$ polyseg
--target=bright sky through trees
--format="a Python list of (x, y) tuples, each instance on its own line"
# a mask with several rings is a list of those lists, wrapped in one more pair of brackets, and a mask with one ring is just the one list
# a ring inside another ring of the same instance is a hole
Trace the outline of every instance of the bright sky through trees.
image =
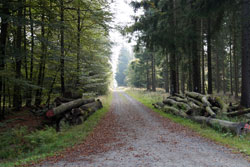
[[(118, 26), (119, 26), (123, 27), (127, 25), (131, 25), (133, 22), (132, 17), (130, 16), (134, 15), (134, 13), (133, 8), (129, 5), (131, 1), (132, 0), (116, 0), (112, 3), (111, 8), (113, 14), (114, 12), (114, 17), (112, 25), (113, 27)], [(111, 40), (114, 44), (112, 48), (112, 70), (115, 75), (117, 69), (117, 65), (118, 57), (121, 47), (123, 46), (127, 47), (130, 51), (131, 53), (132, 51), (132, 46), (136, 43), (133, 41), (132, 43), (128, 43), (128, 39), (127, 38), (122, 36), (118, 30), (114, 29), (110, 31), (110, 36)]]

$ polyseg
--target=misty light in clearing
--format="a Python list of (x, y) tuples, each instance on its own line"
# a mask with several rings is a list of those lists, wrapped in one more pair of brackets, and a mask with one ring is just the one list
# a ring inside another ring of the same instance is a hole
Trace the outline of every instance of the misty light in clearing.
[[(113, 20), (112, 27), (114, 27), (118, 26), (123, 27), (127, 25), (131, 25), (133, 22), (133, 20), (131, 16), (135, 14), (134, 13), (133, 8), (129, 5), (132, 0), (115, 0), (111, 5), (111, 9), (113, 14), (114, 12), (114, 18)], [(114, 87), (117, 87), (117, 83), (115, 79), (115, 74), (117, 70), (118, 58), (122, 46), (126, 47), (133, 55), (132, 46), (135, 45), (135, 41), (133, 41), (130, 43), (128, 43), (128, 39), (127, 38), (122, 36), (118, 30), (114, 29), (113, 28), (110, 32), (110, 38), (113, 43), (114, 43), (112, 47), (112, 69), (114, 76)]]

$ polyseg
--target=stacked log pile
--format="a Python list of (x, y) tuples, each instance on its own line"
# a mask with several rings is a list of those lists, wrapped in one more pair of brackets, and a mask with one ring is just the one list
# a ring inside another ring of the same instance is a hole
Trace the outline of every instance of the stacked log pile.
[(80, 98), (69, 102), (63, 103), (60, 105), (46, 112), (46, 116), (51, 122), (56, 124), (56, 128), (58, 132), (59, 131), (61, 126), (65, 124), (71, 125), (77, 125), (81, 124), (91, 115), (96, 111), (101, 108), (103, 107), (102, 102), (98, 99), (96, 100), (92, 98), (88, 99), (86, 99)]
[(213, 97), (209, 95), (203, 95), (199, 93), (193, 92), (186, 92), (184, 95), (180, 94), (176, 94), (165, 99), (161, 102), (156, 102), (158, 103), (153, 104), (154, 107), (162, 110), (165, 112), (180, 116), (184, 118), (187, 118), (199, 123), (206, 124), (213, 127), (219, 127), (224, 130), (230, 131), (238, 135), (245, 133), (249, 133), (250, 129), (245, 127), (249, 127), (249, 122), (230, 122), (221, 118), (227, 118), (246, 115), (250, 113), (250, 109), (242, 109), (238, 106), (234, 106), (231, 104), (226, 104), (221, 98), (217, 97)]
[(75, 96), (69, 95), (69, 97), (58, 97), (55, 99), (53, 104), (48, 107), (45, 107), (41, 109), (32, 111), (35, 115), (45, 116), (46, 120), (44, 124), (51, 125), (56, 125), (56, 130), (60, 132), (60, 128), (66, 124), (71, 126), (76, 125), (78, 125), (82, 123), (91, 115), (97, 110), (102, 108), (103, 107), (102, 103), (99, 99), (95, 100), (94, 98), (83, 98), (80, 96)]

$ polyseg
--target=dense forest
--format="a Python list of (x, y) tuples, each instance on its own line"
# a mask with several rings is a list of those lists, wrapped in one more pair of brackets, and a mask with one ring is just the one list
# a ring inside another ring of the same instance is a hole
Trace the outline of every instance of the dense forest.
[(247, 0), (189, 0), (148, 0), (146, 1), (134, 1), (131, 3), (135, 11), (142, 10), (144, 11), (142, 15), (134, 17), (135, 22), (133, 25), (126, 28), (126, 32), (132, 34), (137, 38), (137, 44), (135, 48), (135, 59), (129, 64), (127, 79), (130, 85), (137, 87), (144, 87), (148, 90), (156, 91), (156, 87), (161, 87), (172, 94), (188, 91), (193, 91), (205, 94), (222, 93), (233, 96), (237, 99), (241, 96), (241, 106), (250, 107), (250, 76), (249, 72), (250, 64), (249, 58), (250, 54), (249, 50), (250, 14), (250, 2)]
[(87, 0), (83, 1), (79, 0), (14, 0), (6, 1), (0, 3), (1, 30), (0, 39), (0, 119), (4, 118), (5, 112), (10, 108), (17, 110), (24, 106), (30, 107), (32, 105), (49, 104), (53, 97), (71, 91), (75, 91), (94, 94), (105, 94), (108, 88), (111, 76), (111, 66), (110, 62), (111, 50), (111, 43), (108, 36), (110, 27), (109, 24), (112, 18), (108, 1), (92, 0)]

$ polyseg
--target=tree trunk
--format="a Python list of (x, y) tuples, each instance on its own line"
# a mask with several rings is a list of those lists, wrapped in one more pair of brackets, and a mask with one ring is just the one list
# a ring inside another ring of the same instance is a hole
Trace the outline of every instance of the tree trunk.
[(235, 98), (238, 99), (239, 84), (238, 65), (238, 58), (236, 52), (237, 47), (235, 46), (237, 45), (236, 38), (236, 29), (235, 20), (235, 16), (233, 16), (233, 27), (234, 25), (233, 32), (233, 49), (234, 65), (234, 73), (235, 89)]
[(166, 54), (166, 58), (165, 62), (166, 60), (164, 67), (164, 75), (165, 79), (164, 77), (165, 85), (165, 92), (168, 93), (169, 93), (169, 78), (168, 65), (169, 67), (168, 58), (168, 54)]
[[(31, 7), (29, 7), (29, 13), (30, 25), (31, 41), (30, 56), (30, 70), (29, 81), (32, 82), (33, 80), (33, 64), (34, 48), (34, 32), (33, 25), (34, 27), (32, 16)], [(32, 102), (32, 87), (29, 87), (28, 93), (26, 99), (26, 106), (30, 107)], [(30, 1), (31, 3), (31, 0)]]
[[(5, 17), (1, 17), (2, 21), (1, 22), (1, 27), (0, 44), (0, 71), (4, 70), (5, 65), (6, 47), (6, 42), (8, 30), (8, 22), (7, 22), (9, 14), (9, 10), (6, 3), (3, 3), (2, 9), (4, 14), (7, 16)], [(2, 99), (3, 92), (4, 88), (4, 79), (1, 75), (0, 78), (0, 120), (3, 119), (4, 119), (4, 110), (1, 109)], [(3, 106), (4, 108), (4, 105)]]
[(210, 18), (208, 18), (207, 21), (207, 51), (208, 61), (207, 59), (208, 63), (208, 94), (212, 94), (213, 93), (212, 78), (212, 65), (211, 60), (212, 62), (211, 57), (211, 31)]
[(148, 56), (147, 54), (146, 65), (146, 69), (147, 71), (146, 73), (147, 77), (146, 75), (147, 79), (147, 91), (150, 91), (150, 83), (149, 74), (150, 76), (149, 71), (149, 63)]
[(205, 60), (204, 56), (205, 58), (204, 51), (204, 44), (203, 39), (204, 41), (203, 36), (203, 19), (201, 22), (201, 50), (202, 64), (202, 93), (205, 94), (205, 61), (204, 58)]
[(226, 87), (227, 83), (227, 82), (225, 74), (225, 63), (224, 63), (226, 58), (225, 55), (224, 50), (223, 52), (222, 55), (223, 53), (222, 58), (222, 75), (223, 89), (223, 93), (226, 94), (227, 86)]
[(248, 108), (250, 107), (250, 46), (249, 48), (250, 44), (250, 1), (248, 0), (241, 0), (243, 1), (242, 8), (242, 80), (241, 99), (241, 105)]
[(170, 82), (171, 82), (170, 86), (170, 90), (172, 95), (176, 93), (178, 93), (177, 75), (176, 66), (177, 66), (176, 61), (176, 52), (175, 39), (174, 35), (175, 37), (175, 23), (174, 8), (175, 4), (174, 6), (174, 0), (170, 0), (170, 8), (172, 11), (170, 18), (170, 24), (172, 25), (172, 29), (171, 30), (173, 35), (172, 48), (170, 58)]
[[(17, 14), (18, 18), (16, 40), (16, 52), (15, 61), (16, 59), (15, 76), (16, 80), (22, 79), (21, 78), (21, 74), (22, 56), (21, 46), (22, 42), (22, 29), (23, 7), (22, 0), (19, 0), (18, 2), (20, 6), (19, 6)], [(17, 110), (21, 109), (22, 103), (21, 88), (20, 83), (16, 81), (14, 85), (13, 105), (13, 107)]]
[(80, 48), (81, 40), (80, 42), (81, 35), (80, 20), (81, 22), (80, 18), (81, 20), (80, 15), (80, 3), (77, 10), (77, 17), (78, 15), (77, 24), (77, 79), (76, 83), (78, 87), (79, 82), (80, 72), (80, 54), (81, 46)]
[[(193, 35), (192, 44), (192, 58), (193, 74), (193, 91), (196, 92), (201, 92), (201, 88), (200, 67), (200, 54), (198, 54), (197, 45), (197, 23), (194, 17), (192, 20), (192, 31)], [(192, 2), (191, 6), (191, 8), (194, 8)], [(193, 2), (195, 1), (191, 1)]]
[(44, 71), (45, 73), (44, 68), (45, 64), (46, 50), (45, 36), (45, 32), (44, 21), (45, 17), (44, 12), (41, 17), (42, 22), (41, 31), (41, 38), (42, 36), (41, 43), (41, 50), (42, 54), (40, 58), (39, 71), (38, 77), (38, 81), (37, 85), (40, 87), (36, 92), (35, 105), (38, 106), (41, 104), (42, 100), (42, 91), (44, 76)]
[(216, 82), (215, 86), (216, 85), (217, 92), (218, 94), (221, 88), (220, 87), (220, 70), (219, 66), (221, 65), (219, 59), (219, 49), (217, 46), (216, 50), (216, 54), (215, 52), (216, 56)]
[(63, 0), (60, 0), (60, 16), (61, 26), (60, 30), (61, 40), (60, 38), (61, 46), (61, 54), (60, 61), (61, 65), (60, 63), (61, 75), (60, 75), (61, 77), (61, 94), (63, 95), (65, 92), (64, 72), (64, 56), (65, 58), (64, 51), (64, 24), (63, 26), (64, 22), (64, 5)]
[[(24, 0), (24, 6), (23, 11), (24, 9), (23, 13), (24, 17), (23, 34), (23, 50), (24, 58), (24, 62), (25, 78), (27, 82), (28, 80), (28, 69), (27, 54), (27, 42), (26, 35), (27, 37), (26, 32), (26, 23), (27, 25), (26, 20), (26, 0)], [(29, 90), (28, 92), (29, 87), (25, 87), (25, 99), (27, 102), (27, 98), (29, 95), (28, 96), (29, 92)]]
[[(181, 78), (181, 90), (184, 95), (185, 92), (185, 85), (186, 79), (184, 69), (182, 69)], [(182, 63), (182, 68), (185, 68), (183, 67), (184, 65), (182, 61)]]
[(230, 43), (229, 41), (230, 49), (230, 59), (229, 57), (230, 65), (230, 85), (231, 95), (233, 95), (233, 78), (232, 63), (232, 41), (231, 32), (230, 34)]
[(155, 93), (156, 89), (156, 83), (155, 68), (155, 59), (154, 54), (151, 54), (151, 61), (152, 65), (151, 63), (152, 73), (152, 91), (154, 91)]
[(189, 53), (188, 58), (188, 64), (189, 74), (188, 72), (189, 80), (188, 87), (188, 91), (192, 91), (193, 87), (192, 85), (193, 81), (192, 77), (193, 79), (192, 73), (193, 75), (192, 70), (193, 72), (192, 67), (192, 52), (191, 45), (192, 44), (188, 43), (188, 49)]
[[(23, 12), (24, 18), (23, 33), (23, 47), (24, 53), (23, 51), (24, 57), (24, 61), (25, 75), (25, 79), (28, 80), (28, 72), (27, 57), (27, 46), (26, 31), (26, 0), (23, 1), (24, 5)], [(27, 91), (26, 94), (25, 96), (27, 96)]]

